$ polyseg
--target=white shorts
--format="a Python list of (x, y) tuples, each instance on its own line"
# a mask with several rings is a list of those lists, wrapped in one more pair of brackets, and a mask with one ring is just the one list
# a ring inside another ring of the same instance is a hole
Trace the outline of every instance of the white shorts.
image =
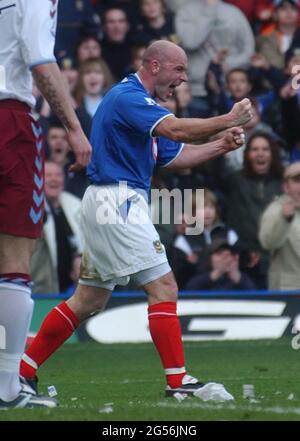
[(79, 284), (102, 287), (109, 289), (113, 289), (115, 285), (125, 285), (129, 282), (130, 276), (140, 274), (136, 279), (140, 284), (152, 281), (171, 271), (166, 255), (164, 246), (161, 244), (159, 236), (149, 216), (147, 203), (142, 195), (131, 189), (117, 185), (99, 186), (91, 185), (86, 191), (82, 201), (81, 220), (84, 242), (84, 247)]

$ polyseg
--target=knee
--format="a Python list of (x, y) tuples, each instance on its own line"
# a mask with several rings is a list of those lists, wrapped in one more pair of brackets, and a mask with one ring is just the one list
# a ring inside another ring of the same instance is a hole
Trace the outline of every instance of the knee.
[(86, 288), (79, 285), (75, 293), (72, 298), (67, 301), (69, 305), (79, 320), (82, 321), (88, 318), (93, 314), (99, 312), (104, 309), (109, 298), (109, 295), (100, 294), (92, 289)]
[(159, 285), (155, 288), (158, 288), (156, 289), (151, 292), (149, 297), (150, 303), (168, 302), (176, 302), (178, 298), (178, 287), (174, 276), (173, 273), (169, 273), (168, 275), (164, 277), (159, 281)]
[(165, 289), (164, 289), (166, 296), (167, 296), (173, 301), (177, 301), (178, 295), (178, 288), (177, 283), (173, 275), (171, 276), (173, 277), (167, 278), (169, 279), (165, 281), (164, 286)]

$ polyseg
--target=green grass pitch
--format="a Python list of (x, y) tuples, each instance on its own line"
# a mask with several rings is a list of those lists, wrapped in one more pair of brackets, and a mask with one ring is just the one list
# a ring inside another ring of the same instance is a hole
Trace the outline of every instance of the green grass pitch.
[[(23, 409), (0, 412), (0, 421), (9, 420), (61, 420), (82, 421), (86, 420), (111, 421), (164, 421), (277, 420), (300, 420), (300, 350), (292, 350), (290, 338), (277, 340), (185, 343), (188, 372), (204, 381), (211, 380), (224, 383), (226, 387), (236, 398), (232, 404), (216, 404), (209, 402), (205, 403), (195, 398), (188, 398), (179, 404), (175, 398), (164, 398), (165, 382), (157, 354), (151, 344), (124, 344), (104, 345), (93, 343), (64, 345), (39, 371), (41, 392), (47, 392), (48, 385), (55, 385), (58, 392), (59, 408), (50, 410)], [(242, 397), (243, 384), (254, 384), (256, 402), (252, 403)], [(112, 403), (113, 413), (103, 413), (105, 403)]]

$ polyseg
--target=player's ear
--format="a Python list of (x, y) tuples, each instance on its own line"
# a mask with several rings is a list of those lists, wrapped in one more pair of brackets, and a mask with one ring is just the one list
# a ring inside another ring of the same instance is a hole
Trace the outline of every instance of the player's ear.
[(159, 72), (160, 68), (160, 62), (157, 60), (153, 60), (152, 63), (152, 70), (153, 74), (157, 74)]

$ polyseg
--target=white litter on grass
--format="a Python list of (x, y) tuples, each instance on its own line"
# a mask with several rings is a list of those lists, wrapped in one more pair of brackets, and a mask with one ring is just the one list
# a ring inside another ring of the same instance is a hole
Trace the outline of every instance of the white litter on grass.
[(174, 398), (179, 402), (181, 402), (185, 400), (188, 396), (187, 394), (183, 394), (178, 392), (179, 393), (175, 393), (174, 396)]
[(234, 398), (231, 394), (227, 392), (223, 384), (210, 382), (206, 384), (202, 387), (196, 390), (193, 395), (198, 398), (199, 398), (203, 401), (212, 401), (219, 402), (232, 401), (235, 399)]
[(283, 393), (281, 391), (277, 391), (276, 390), (275, 395), (279, 395)]
[(77, 397), (73, 397), (72, 396), (71, 401), (75, 401), (79, 399)]
[(289, 396), (287, 398), (287, 400), (294, 400), (295, 397), (293, 393), (289, 394)]
[[(241, 411), (250, 412), (269, 413), (273, 413), (281, 415), (286, 414), (293, 414), (300, 415), (300, 407), (291, 407), (283, 408), (279, 406), (273, 406), (275, 407), (268, 406), (264, 407), (255, 405), (247, 405), (223, 404), (213, 404), (197, 402), (193, 402), (188, 400), (181, 404), (184, 408), (210, 410), (216, 411), (218, 410)], [(178, 408), (179, 403), (161, 401), (156, 404), (151, 405), (151, 407), (174, 408)]]
[(246, 399), (254, 399), (255, 395), (254, 386), (253, 384), (244, 384), (243, 387), (243, 398)]
[(48, 387), (48, 393), (50, 397), (54, 397), (58, 395), (57, 391), (54, 385), (52, 385)]
[(105, 403), (103, 407), (99, 409), (98, 413), (104, 413), (108, 414), (113, 412), (113, 404), (115, 403)]

